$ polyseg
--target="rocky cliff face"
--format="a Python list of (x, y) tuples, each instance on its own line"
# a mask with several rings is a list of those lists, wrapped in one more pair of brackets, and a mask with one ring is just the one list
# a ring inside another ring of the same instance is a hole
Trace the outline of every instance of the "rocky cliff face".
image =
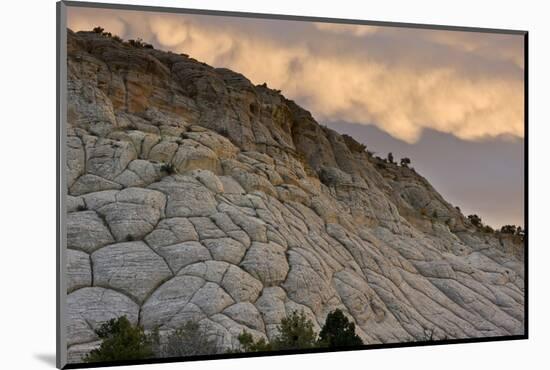
[(267, 86), (255, 86), (242, 75), (229, 70), (210, 67), (187, 56), (130, 46), (100, 34), (68, 31), (68, 128), (67, 173), (69, 360), (74, 362), (99, 343), (94, 331), (103, 321), (123, 315), (149, 329), (159, 326), (162, 332), (182, 326), (187, 320), (199, 321), (225, 350), (236, 346), (243, 328), (257, 337), (272, 338), (281, 319), (294, 310), (303, 310), (319, 329), (329, 311), (339, 308), (351, 317), (365, 343), (407, 342), (432, 338), (465, 338), (523, 334), (524, 307), (523, 244), (511, 238), (479, 231), (454, 207), (447, 202), (414, 170), (375, 159), (354, 139), (319, 125), (310, 113)]

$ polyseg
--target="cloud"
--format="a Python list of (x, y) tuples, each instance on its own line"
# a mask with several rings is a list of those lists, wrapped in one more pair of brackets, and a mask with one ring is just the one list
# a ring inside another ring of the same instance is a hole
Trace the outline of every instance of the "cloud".
[(420, 30), (416, 33), (396, 28), (317, 23), (304, 23), (269, 20), (264, 21), (219, 17), (70, 8), (68, 23), (73, 30), (86, 29), (99, 25), (126, 38), (140, 37), (162, 49), (186, 53), (209, 64), (226, 67), (242, 73), (257, 84), (264, 82), (306, 107), (321, 122), (344, 121), (375, 125), (397, 138), (412, 143), (418, 140), (423, 130), (428, 128), (451, 134), (466, 140), (476, 140), (503, 135), (523, 137), (523, 94), (522, 65), (520, 36), (499, 38), (494, 35), (458, 32)]
[(319, 30), (339, 34), (348, 34), (353, 36), (360, 37), (367, 35), (373, 34), (380, 30), (380, 28), (376, 26), (362, 25), (348, 25), (344, 24), (322, 23), (313, 23), (315, 27)]

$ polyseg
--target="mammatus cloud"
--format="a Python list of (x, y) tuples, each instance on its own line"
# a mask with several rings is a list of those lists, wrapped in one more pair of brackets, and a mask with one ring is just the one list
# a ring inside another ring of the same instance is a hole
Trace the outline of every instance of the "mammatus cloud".
[[(276, 31), (283, 33), (297, 22), (290, 21), (229, 19), (222, 17), (181, 15), (75, 8), (69, 8), (68, 26), (75, 31), (88, 30), (98, 25), (124, 38), (140, 37), (160, 48), (184, 53), (214, 66), (226, 67), (242, 73), (257, 84), (267, 82), (268, 86), (279, 89), (288, 97), (294, 99), (311, 111), (319, 121), (345, 121), (376, 125), (393, 136), (411, 143), (416, 142), (425, 128), (453, 134), (462, 139), (475, 140), (503, 135), (523, 138), (523, 82), (521, 70), (523, 66), (523, 50), (490, 35), (443, 31), (419, 30), (417, 35), (423, 46), (417, 52), (433, 53), (433, 61), (426, 63), (411, 63), (410, 55), (394, 58), (402, 50), (390, 42), (382, 44), (391, 51), (392, 58), (370, 53), (368, 41), (396, 40), (403, 35), (411, 36), (410, 31), (396, 28), (318, 23), (300, 23), (301, 32), (282, 40)], [(503, 73), (472, 73), (476, 62), (487, 64), (489, 59), (502, 67)], [(463, 54), (470, 65), (460, 66), (438, 59), (440, 53)], [(252, 33), (251, 21), (258, 31)]]
[(361, 25), (349, 25), (343, 24), (321, 23), (314, 23), (314, 25), (318, 30), (339, 34), (347, 34), (359, 37), (372, 34), (376, 32), (381, 29), (377, 26)]

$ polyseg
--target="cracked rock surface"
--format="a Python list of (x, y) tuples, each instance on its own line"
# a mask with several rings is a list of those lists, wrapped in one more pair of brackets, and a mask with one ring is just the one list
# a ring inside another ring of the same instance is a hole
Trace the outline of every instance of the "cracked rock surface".
[(476, 338), (524, 333), (524, 292), (523, 243), (509, 236), (481, 233), (413, 169), (383, 162), (371, 156), (353, 140), (317, 124), (312, 115), (274, 90), (253, 84), (242, 75), (223, 68), (213, 68), (184, 55), (131, 47), (96, 33), (68, 31), (68, 43), (67, 220), (68, 276), (67, 293), (69, 362), (77, 362), (100, 343), (94, 331), (104, 321), (123, 315), (147, 329), (174, 330), (189, 320), (197, 321), (217, 342), (220, 351), (235, 348), (238, 336), (244, 328), (256, 337), (273, 338), (282, 319), (295, 310), (303, 310), (318, 331), (329, 312), (339, 307), (352, 319), (365, 343), (386, 343), (425, 340), (428, 331), (436, 338)]

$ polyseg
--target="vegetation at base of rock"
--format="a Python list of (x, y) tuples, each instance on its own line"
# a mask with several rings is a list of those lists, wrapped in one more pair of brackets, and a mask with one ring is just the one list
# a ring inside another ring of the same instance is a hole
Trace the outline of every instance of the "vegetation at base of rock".
[(213, 354), (217, 352), (217, 346), (215, 341), (209, 338), (205, 330), (197, 322), (187, 321), (183, 327), (176, 330), (171, 334), (168, 337), (165, 343), (158, 346), (156, 356), (161, 358), (172, 357), (194, 356), (201, 355)]
[(260, 340), (255, 341), (253, 337), (250, 333), (245, 330), (238, 337), (239, 342), (242, 350), (236, 352), (261, 352), (270, 351), (274, 350), (273, 346), (263, 338), (258, 339)]
[(147, 335), (141, 326), (132, 325), (124, 315), (116, 319), (112, 319), (102, 325), (96, 332), (102, 342), (99, 348), (93, 350), (83, 358), (85, 363), (114, 361), (121, 360), (135, 360), (146, 359), (154, 357), (153, 347), (154, 339), (151, 335)]
[(348, 319), (341, 310), (338, 309), (328, 314), (324, 325), (319, 334), (315, 333), (313, 322), (306, 317), (303, 311), (299, 312), (295, 311), (289, 316), (282, 320), (278, 328), (280, 333), (270, 343), (262, 338), (256, 341), (251, 334), (246, 331), (240, 334), (238, 338), (242, 352), (254, 352), (316, 348), (325, 347), (331, 348), (338, 347), (358, 346), (363, 345), (363, 340), (355, 333), (355, 324)]
[(295, 311), (290, 315), (281, 321), (279, 328), (279, 335), (272, 343), (274, 349), (279, 350), (302, 349), (312, 348), (316, 346), (317, 335), (313, 329), (313, 324), (311, 320), (307, 319), (303, 311), (299, 312)]
[(318, 345), (321, 347), (340, 347), (359, 346), (364, 344), (360, 337), (355, 333), (355, 324), (348, 319), (341, 310), (338, 309), (328, 314), (324, 326), (319, 334)]

